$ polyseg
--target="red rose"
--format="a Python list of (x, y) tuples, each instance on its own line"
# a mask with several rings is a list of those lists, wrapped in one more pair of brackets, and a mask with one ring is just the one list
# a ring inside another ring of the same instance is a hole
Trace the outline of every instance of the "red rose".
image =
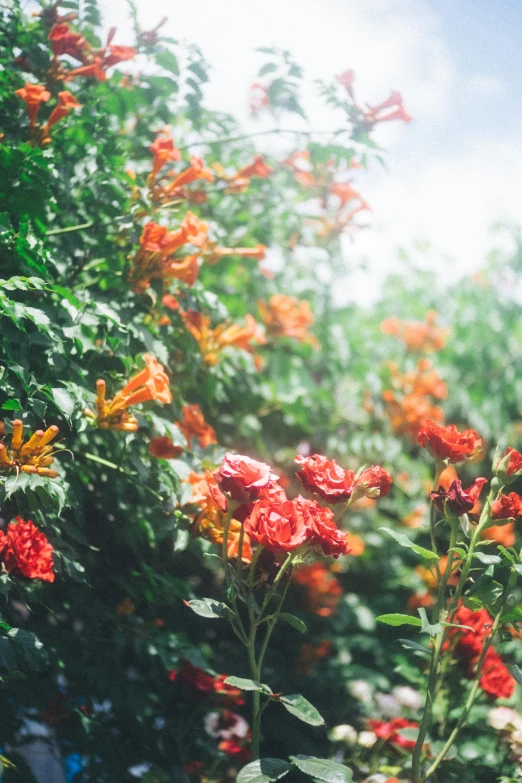
[(477, 478), (475, 482), (465, 491), (459, 479), (454, 480), (447, 491), (440, 485), (438, 491), (431, 492), (430, 496), (437, 508), (444, 514), (446, 505), (454, 515), (459, 517), (472, 510), (478, 499), (483, 486), (488, 480), (484, 478)]
[(305, 489), (316, 493), (326, 501), (333, 504), (347, 501), (351, 497), (354, 487), (354, 472), (350, 470), (344, 470), (334, 460), (330, 460), (324, 456), (316, 454), (309, 457), (297, 456), (294, 461), (302, 466), (302, 470), (297, 473), (297, 477)]
[(491, 647), (487, 651), (484, 662), (483, 671), (480, 677), (479, 682), (480, 686), (485, 693), (490, 696), (496, 698), (508, 699), (513, 695), (515, 688), (515, 680), (510, 673), (498, 652)]
[(279, 477), (271, 472), (270, 467), (264, 463), (256, 461), (246, 456), (226, 453), (218, 470), (213, 474), (221, 491), (229, 494), (231, 498), (241, 503), (250, 502), (258, 498), (274, 484)]
[(296, 502), (288, 500), (274, 500), (270, 498), (262, 498), (254, 505), (250, 514), (244, 522), (244, 528), (251, 541), (258, 543), (266, 549), (276, 554), (294, 550), (310, 538), (311, 532)]
[(157, 458), (168, 459), (175, 459), (183, 452), (183, 448), (174, 444), (171, 437), (164, 436), (158, 436), (151, 438), (149, 444), (149, 451), (151, 455)]
[(187, 660), (183, 659), (177, 676), (184, 681), (188, 686), (198, 691), (205, 693), (211, 693), (214, 689), (214, 677), (209, 674), (199, 667), (195, 666)]
[(516, 492), (512, 492), (508, 495), (501, 495), (499, 499), (493, 502), (491, 506), (492, 516), (492, 520), (515, 519), (522, 515), (522, 498)]
[(451, 634), (459, 636), (456, 648), (456, 651), (459, 656), (467, 660), (474, 659), (480, 655), (485, 637), (488, 635), (493, 624), (493, 620), (488, 611), (484, 608), (474, 611), (461, 604), (458, 608), (454, 620), (456, 624), (468, 626), (474, 630), (451, 629)]
[(320, 547), (326, 556), (338, 557), (340, 555), (346, 555), (352, 550), (347, 541), (346, 533), (339, 529), (336, 524), (333, 512), (329, 509), (321, 506), (315, 501), (298, 496), (293, 502), (298, 509), (311, 533), (311, 544)]
[(16, 523), (9, 523), (5, 532), (0, 530), (0, 553), (5, 569), (10, 573), (14, 571), (28, 578), (38, 578), (44, 581), (53, 582), (55, 578), (53, 567), (53, 549), (46, 537), (30, 520), (24, 521), (20, 516), (16, 518)]
[(388, 494), (392, 483), (392, 479), (389, 473), (380, 466), (373, 466), (362, 471), (355, 481), (356, 487), (364, 491), (365, 496), (370, 498), (383, 497)]
[(403, 736), (398, 732), (402, 729), (419, 729), (419, 724), (404, 718), (398, 717), (386, 722), (375, 720), (370, 720), (370, 725), (375, 734), (380, 738), (392, 744), (405, 749), (414, 749), (417, 740), (409, 739)]
[(441, 426), (432, 421), (426, 421), (421, 425), (418, 435), (418, 441), (420, 445), (427, 448), (434, 457), (456, 463), (469, 459), (476, 455), (482, 445), (482, 440), (474, 430), (470, 429), (463, 432), (458, 431), (455, 425)]

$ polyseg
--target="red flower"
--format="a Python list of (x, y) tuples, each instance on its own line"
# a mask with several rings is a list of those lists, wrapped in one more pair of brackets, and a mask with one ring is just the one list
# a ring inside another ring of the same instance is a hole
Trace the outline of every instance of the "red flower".
[(27, 111), (31, 127), (35, 125), (41, 102), (47, 102), (52, 94), (41, 85), (26, 83), (24, 88), (20, 88), (14, 93), (26, 103)]
[(380, 466), (373, 466), (361, 472), (355, 482), (356, 487), (364, 490), (364, 494), (368, 497), (372, 498), (379, 497), (383, 497), (388, 494), (392, 483), (392, 479), (389, 473)]
[(316, 493), (326, 501), (332, 503), (346, 502), (351, 496), (354, 488), (354, 472), (350, 470), (344, 470), (334, 460), (330, 460), (324, 456), (316, 454), (309, 457), (296, 456), (295, 461), (302, 466), (302, 470), (296, 474), (302, 485), (308, 490)]
[(405, 749), (414, 749), (417, 740), (409, 739), (403, 736), (398, 732), (402, 729), (419, 729), (419, 724), (401, 717), (397, 717), (387, 722), (376, 720), (370, 720), (370, 726), (374, 732), (379, 738), (399, 747)]
[(250, 514), (244, 522), (244, 528), (250, 539), (272, 552), (278, 554), (292, 551), (310, 539), (311, 532), (296, 501), (263, 498), (254, 504)]
[(170, 437), (164, 436), (158, 436), (151, 438), (149, 444), (149, 451), (152, 456), (163, 459), (174, 459), (180, 456), (183, 451), (183, 447), (175, 445)]
[(245, 699), (243, 693), (240, 689), (224, 682), (228, 676), (227, 674), (216, 675), (214, 680), (214, 684), (213, 688), (215, 693), (222, 698), (225, 703), (230, 706), (234, 705), (237, 706), (245, 705)]
[(64, 23), (57, 23), (52, 28), (47, 39), (51, 42), (52, 49), (55, 56), (66, 54), (82, 62), (83, 62), (85, 52), (90, 48), (89, 44), (85, 38), (79, 33), (73, 32), (68, 24)]
[(352, 550), (348, 544), (346, 534), (336, 526), (333, 512), (329, 509), (321, 506), (315, 501), (298, 496), (293, 502), (296, 506), (303, 517), (306, 525), (311, 532), (311, 543), (316, 546), (320, 547), (326, 556), (338, 557), (340, 555), (346, 555)]
[(515, 680), (512, 676), (497, 651), (490, 647), (487, 652), (485, 657), (483, 669), (479, 681), (480, 686), (485, 693), (494, 698), (508, 699), (513, 695), (515, 688)]
[(234, 176), (234, 179), (247, 179), (255, 176), (261, 178), (267, 178), (273, 171), (272, 167), (268, 166), (261, 155), (256, 155), (252, 163), (238, 170)]
[(230, 495), (232, 499), (243, 503), (252, 501), (258, 498), (263, 494), (280, 478), (272, 473), (269, 466), (242, 455), (235, 455), (229, 452), (224, 457), (218, 470), (213, 474), (221, 491)]
[(46, 123), (43, 130), (46, 132), (64, 117), (68, 115), (70, 111), (77, 108), (81, 108), (81, 104), (76, 99), (69, 91), (63, 91), (58, 93), (58, 104), (53, 110)]
[(441, 426), (432, 421), (426, 421), (421, 425), (418, 435), (418, 441), (420, 445), (427, 448), (433, 456), (440, 460), (448, 460), (455, 463), (470, 459), (476, 455), (482, 446), (482, 440), (474, 430), (470, 429), (463, 432), (458, 431), (455, 425)]
[(176, 423), (187, 439), (187, 446), (190, 448), (192, 436), (196, 438), (201, 448), (206, 448), (206, 447), (217, 443), (216, 434), (214, 428), (205, 421), (203, 414), (198, 404), (186, 405), (182, 407), (182, 419)]
[(224, 740), (218, 744), (218, 748), (228, 755), (234, 758), (239, 763), (248, 763), (251, 759), (251, 752), (249, 748), (241, 744), (236, 739), (232, 739)]
[(477, 478), (475, 482), (465, 491), (459, 479), (454, 480), (447, 491), (440, 485), (438, 491), (431, 492), (430, 496), (438, 509), (444, 514), (446, 505), (454, 515), (459, 517), (473, 509), (480, 495), (482, 488), (487, 481), (485, 478)]
[(336, 81), (340, 84), (345, 88), (352, 99), (354, 99), (353, 86), (356, 77), (355, 77), (354, 71), (350, 69), (336, 76)]
[(503, 495), (491, 504), (492, 520), (515, 519), (522, 515), (522, 498), (516, 492), (512, 492), (508, 495)]
[(456, 648), (458, 655), (463, 658), (468, 660), (476, 659), (480, 654), (484, 640), (490, 631), (493, 623), (493, 620), (488, 611), (484, 608), (474, 611), (461, 604), (457, 610), (454, 620), (456, 624), (468, 626), (474, 630), (452, 629), (451, 634), (459, 636)]
[(31, 520), (25, 521), (18, 515), (16, 523), (9, 523), (6, 531), (0, 531), (0, 553), (5, 569), (10, 573), (14, 571), (31, 579), (38, 578), (44, 581), (53, 582), (55, 578), (53, 570), (53, 549), (46, 537), (34, 524)]

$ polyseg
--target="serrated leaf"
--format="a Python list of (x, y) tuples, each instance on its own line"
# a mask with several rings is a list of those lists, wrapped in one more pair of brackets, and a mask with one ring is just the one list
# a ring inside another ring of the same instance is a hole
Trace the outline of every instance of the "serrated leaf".
[(288, 613), (280, 613), (277, 620), (285, 622), (297, 630), (302, 633), (306, 632), (307, 628), (306, 624), (296, 616)]
[(237, 783), (271, 783), (281, 778), (289, 772), (291, 768), (290, 764), (283, 760), (271, 758), (264, 758), (250, 763), (241, 769), (236, 779)]
[(256, 691), (268, 694), (273, 693), (269, 686), (256, 680), (245, 678), (241, 678), (233, 676), (230, 676), (225, 679), (224, 683), (246, 691)]
[(420, 627), (422, 627), (422, 622), (419, 618), (408, 615), (397, 613), (393, 613), (391, 614), (385, 614), (377, 617), (375, 621), (384, 623), (393, 626), (410, 625)]
[(204, 598), (206, 599), (194, 599), (190, 601), (184, 601), (185, 605), (192, 609), (197, 614), (208, 619), (225, 618), (230, 617), (231, 611), (227, 605), (214, 599)]
[(316, 708), (304, 697), (300, 693), (287, 696), (283, 696), (278, 700), (282, 703), (286, 710), (304, 722), (314, 726), (321, 726), (325, 724), (324, 720)]
[(352, 771), (343, 765), (328, 759), (321, 759), (310, 756), (298, 755), (296, 756), (290, 756), (290, 760), (299, 770), (316, 779), (325, 783), (350, 783), (352, 780)]
[(437, 554), (412, 542), (405, 534), (394, 531), (384, 527), (378, 528), (384, 531), (390, 535), (400, 546), (412, 549), (416, 554), (420, 555), (423, 559), (430, 560), (438, 560), (439, 558)]

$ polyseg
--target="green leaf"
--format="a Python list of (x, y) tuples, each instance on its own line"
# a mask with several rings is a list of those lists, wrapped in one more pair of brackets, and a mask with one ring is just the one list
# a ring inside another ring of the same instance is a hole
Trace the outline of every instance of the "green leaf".
[(283, 696), (278, 700), (282, 703), (286, 710), (304, 722), (314, 726), (321, 726), (325, 724), (324, 720), (316, 708), (306, 699), (300, 693), (287, 696)]
[(285, 622), (297, 630), (302, 633), (306, 632), (307, 628), (306, 624), (300, 619), (294, 615), (287, 613), (280, 613), (278, 616), (278, 620)]
[(501, 563), (501, 558), (497, 555), (488, 554), (478, 551), (477, 551), (472, 555), (476, 558), (482, 563), (486, 565), (495, 565)]
[(227, 618), (231, 616), (231, 611), (227, 605), (213, 599), (206, 598), (204, 599), (194, 599), (190, 601), (183, 601), (189, 607), (197, 614), (203, 617), (211, 619), (220, 618)]
[(59, 411), (69, 419), (75, 408), (75, 401), (71, 394), (66, 390), (62, 388), (52, 388), (51, 391), (54, 402)]
[(289, 772), (291, 768), (290, 764), (283, 760), (271, 758), (264, 758), (250, 763), (241, 769), (236, 779), (237, 783), (270, 783), (281, 778)]
[(392, 614), (387, 614), (381, 615), (376, 618), (376, 622), (381, 622), (392, 626), (411, 625), (413, 626), (422, 627), (422, 621), (418, 618), (408, 615), (397, 613)]
[(513, 606), (506, 613), (502, 615), (501, 620), (501, 625), (510, 623), (511, 624), (522, 624), (522, 608), (518, 606)]
[(179, 76), (179, 68), (178, 61), (174, 54), (168, 50), (157, 55), (155, 59), (158, 64), (163, 68), (176, 76)]
[(241, 678), (233, 676), (230, 676), (225, 679), (225, 684), (233, 686), (246, 691), (256, 691), (268, 694), (273, 693), (269, 686), (256, 680), (245, 678)]
[(295, 756), (290, 756), (292, 763), (301, 771), (324, 783), (350, 783), (352, 780), (352, 771), (346, 767), (328, 759), (320, 759), (312, 756), (299, 755)]
[(33, 669), (39, 670), (48, 662), (48, 658), (41, 641), (32, 632), (17, 628), (12, 628), (7, 635), (14, 643), (16, 651), (29, 667)]
[(437, 554), (431, 551), (413, 543), (405, 534), (396, 532), (390, 529), (384, 527), (378, 528), (384, 531), (390, 535), (400, 546), (412, 549), (416, 554), (420, 555), (423, 559), (430, 560), (438, 560), (439, 558)]
[(430, 650), (426, 647), (415, 642), (411, 640), (401, 638), (401, 639), (397, 640), (402, 644), (403, 647), (412, 649), (425, 655), (430, 655)]
[(427, 618), (427, 614), (425, 609), (421, 607), (418, 611), (422, 622), (421, 633), (427, 633), (433, 637), (442, 631), (442, 625), (439, 623), (431, 624)]
[(13, 399), (6, 401), (2, 406), (2, 410), (6, 410), (17, 411), (21, 409), (21, 406), (18, 400), (14, 399)]

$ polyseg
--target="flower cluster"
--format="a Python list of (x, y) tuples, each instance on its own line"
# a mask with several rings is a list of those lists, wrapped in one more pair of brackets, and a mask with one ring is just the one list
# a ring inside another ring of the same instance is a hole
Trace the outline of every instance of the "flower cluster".
[(106, 383), (103, 379), (97, 380), (96, 414), (89, 408), (85, 408), (85, 415), (94, 420), (99, 428), (132, 432), (138, 430), (138, 422), (136, 418), (128, 409), (132, 406), (151, 400), (155, 400), (168, 405), (172, 400), (168, 377), (162, 365), (150, 354), (144, 354), (146, 367), (131, 378), (121, 391), (119, 391), (111, 400), (106, 400)]
[(25, 102), (29, 119), (31, 134), (31, 142), (39, 144), (46, 144), (50, 142), (49, 134), (52, 127), (69, 114), (71, 110), (79, 108), (82, 106), (70, 91), (62, 91), (58, 92), (58, 102), (43, 126), (35, 133), (40, 106), (43, 102), (47, 102), (50, 98), (51, 94), (44, 86), (27, 82), (24, 87), (15, 91), (15, 94)]
[[(106, 73), (108, 69), (122, 62), (133, 59), (136, 55), (136, 49), (128, 46), (116, 45), (112, 43), (116, 31), (113, 27), (109, 32), (105, 47), (93, 49), (85, 38), (81, 34), (71, 30), (70, 25), (64, 22), (58, 22), (52, 28), (49, 34), (49, 39), (54, 55), (54, 61), (51, 67), (51, 73), (55, 79), (69, 80), (78, 76), (92, 77), (99, 81), (105, 81), (107, 77)], [(64, 69), (64, 62), (57, 59), (64, 54), (78, 60), (83, 65), (70, 70)]]
[(355, 126), (367, 132), (373, 129), (377, 123), (398, 120), (405, 122), (411, 122), (411, 118), (404, 108), (402, 97), (399, 92), (392, 91), (387, 99), (380, 103), (374, 106), (367, 104), (364, 107), (358, 104), (355, 97), (354, 85), (356, 77), (353, 70), (347, 70), (336, 77), (337, 81), (345, 90), (352, 103), (351, 118)]
[[(250, 541), (278, 556), (298, 549), (302, 552), (313, 550), (335, 557), (346, 554), (350, 551), (346, 534), (337, 527), (333, 512), (316, 501), (299, 496), (289, 501), (278, 481), (279, 477), (271, 471), (269, 466), (246, 457), (227, 453), (220, 467), (213, 475), (217, 486), (209, 483), (209, 490), (220, 509), (225, 512), (229, 507), (229, 500), (234, 502), (235, 519), (244, 518), (244, 530)], [(317, 455), (307, 460), (298, 457), (296, 461), (303, 465), (303, 471), (297, 474), (306, 488), (335, 503), (348, 502), (354, 493), (376, 497), (387, 493), (391, 484), (391, 477), (379, 466), (360, 471), (356, 479), (352, 471), (344, 471), (334, 461)], [(244, 510), (238, 514), (237, 504), (244, 505)]]
[(44, 581), (53, 582), (55, 578), (53, 567), (53, 549), (46, 537), (34, 524), (31, 520), (24, 521), (19, 515), (15, 521), (8, 524), (5, 530), (0, 530), (0, 559), (5, 570), (9, 573), (13, 573), (32, 579), (40, 579)]
[(199, 248), (205, 243), (208, 226), (189, 210), (185, 216), (178, 230), (170, 233), (167, 228), (152, 221), (145, 224), (139, 241), (140, 247), (133, 259), (129, 279), (136, 293), (140, 293), (149, 288), (152, 279), (166, 280), (175, 279), (181, 280), (191, 287), (198, 277), (199, 268), (197, 255), (193, 253), (180, 256), (174, 255), (187, 244)]
[[(468, 626), (471, 630), (452, 629), (457, 640), (454, 650), (456, 655), (463, 663), (468, 676), (473, 677), (475, 668), (485, 641), (491, 631), (493, 619), (485, 608), (474, 611), (460, 604), (455, 615), (455, 622), (460, 625)], [(491, 645), (487, 650), (479, 680), (480, 687), (489, 696), (493, 698), (509, 698), (513, 695), (515, 688), (515, 681), (498, 652)]]
[(10, 447), (8, 448), (0, 442), (0, 472), (20, 472), (54, 478), (58, 476), (58, 472), (48, 466), (54, 464), (53, 447), (51, 443), (60, 431), (56, 425), (50, 426), (46, 431), (40, 430), (35, 431), (25, 443), (23, 439), (23, 422), (17, 419), (12, 422), (12, 431)]
[[(265, 335), (251, 314), (245, 315), (245, 325), (221, 323), (212, 329), (210, 317), (196, 311), (188, 310), (182, 314), (185, 325), (198, 344), (204, 362), (211, 366), (218, 363), (220, 355), (226, 348), (233, 347), (251, 354), (255, 353), (252, 342), (262, 346), (266, 340)], [(261, 367), (261, 360), (257, 357), (253, 357), (257, 368)]]
[(438, 314), (432, 310), (426, 314), (425, 322), (417, 322), (403, 321), (393, 316), (386, 319), (380, 325), (381, 331), (385, 334), (391, 335), (403, 342), (408, 352), (415, 353), (431, 353), (439, 351), (444, 348), (450, 329), (438, 327), (436, 323)]
[(333, 614), (342, 595), (342, 587), (326, 562), (317, 562), (303, 565), (297, 571), (294, 577), (294, 582), (302, 589), (304, 596), (304, 602), (307, 610), (321, 617), (327, 617)]
[(442, 423), (444, 416), (442, 409), (433, 401), (444, 399), (447, 394), (446, 386), (428, 359), (419, 359), (416, 370), (402, 373), (394, 362), (389, 364), (393, 388), (384, 390), (382, 394), (383, 402), (393, 430), (396, 434), (403, 435), (416, 440), (419, 429), (424, 422), (429, 419)]
[(316, 338), (307, 331), (314, 323), (313, 313), (309, 304), (306, 300), (299, 300), (295, 297), (282, 294), (275, 294), (270, 299), (268, 304), (262, 301), (258, 301), (258, 307), (263, 321), (269, 334), (278, 337), (283, 336), (292, 338), (302, 342), (307, 342), (317, 347), (318, 345)]

